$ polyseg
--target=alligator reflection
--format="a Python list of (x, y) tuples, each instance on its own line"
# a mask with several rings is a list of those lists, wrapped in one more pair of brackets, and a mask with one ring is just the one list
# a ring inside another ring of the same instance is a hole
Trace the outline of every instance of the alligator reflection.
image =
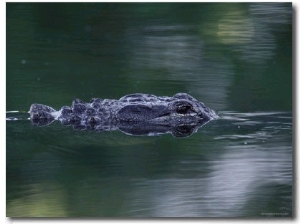
[[(104, 131), (112, 131), (119, 130), (124, 133), (129, 135), (142, 136), (155, 136), (165, 134), (171, 134), (175, 137), (187, 137), (197, 132), (200, 127), (207, 123), (207, 122), (190, 125), (184, 124), (173, 126), (154, 124), (143, 122), (122, 122), (117, 126), (108, 126), (104, 127), (94, 126), (88, 126), (84, 127), (81, 125), (76, 124), (72, 125), (75, 130), (85, 130), (101, 132)], [(42, 119), (35, 119), (30, 121), (33, 126), (46, 126), (52, 123), (53, 121)]]
[(160, 97), (149, 94), (136, 93), (124, 96), (118, 100), (110, 99), (100, 99), (94, 98), (88, 104), (78, 99), (74, 100), (71, 107), (65, 106), (58, 111), (49, 106), (38, 104), (32, 104), (30, 108), (30, 119), (33, 126), (44, 126), (49, 124), (56, 120), (60, 121), (64, 125), (73, 126), (74, 129), (79, 130), (108, 131), (119, 130), (130, 135), (147, 135), (151, 136), (169, 133), (176, 137), (186, 137), (196, 132), (202, 126), (211, 120), (218, 118), (218, 115), (212, 110), (191, 96), (185, 93), (178, 93), (171, 97), (164, 96)]

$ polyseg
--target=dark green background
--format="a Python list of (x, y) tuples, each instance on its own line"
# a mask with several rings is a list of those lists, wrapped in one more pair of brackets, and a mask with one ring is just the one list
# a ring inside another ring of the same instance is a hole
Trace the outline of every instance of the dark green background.
[(160, 3), (119, 4), (111, 3), (6, 3), (6, 41), (7, 101), (6, 110), (28, 111), (31, 103), (42, 103), (58, 109), (69, 104), (76, 98), (88, 101), (92, 98), (117, 98), (130, 93), (139, 92), (170, 96), (178, 92), (187, 92), (218, 112), (224, 118), (208, 124), (189, 138), (177, 139), (169, 135), (157, 137), (137, 137), (125, 135), (119, 132), (103, 133), (79, 132), (56, 123), (44, 128), (31, 127), (28, 121), (7, 122), (7, 216), (130, 217), (175, 217), (179, 216), (198, 217), (251, 217), (292, 216), (292, 5), (288, 3), (218, 3)]

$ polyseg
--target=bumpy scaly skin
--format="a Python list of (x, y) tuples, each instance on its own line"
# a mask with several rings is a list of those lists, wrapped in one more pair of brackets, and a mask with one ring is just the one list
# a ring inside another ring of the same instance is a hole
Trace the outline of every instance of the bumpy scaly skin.
[(39, 126), (46, 125), (57, 119), (64, 125), (72, 125), (76, 129), (84, 129), (100, 131), (122, 129), (128, 129), (128, 127), (139, 127), (143, 126), (143, 130), (146, 129), (145, 126), (152, 127), (152, 130), (162, 126), (171, 127), (178, 127), (183, 125), (188, 126), (201, 126), (209, 121), (218, 117), (215, 112), (191, 96), (185, 93), (178, 93), (171, 97), (164, 96), (160, 97), (154, 95), (137, 93), (124, 96), (118, 100), (110, 99), (102, 99), (94, 98), (88, 104), (78, 99), (74, 100), (71, 107), (65, 106), (58, 111), (48, 106), (37, 104), (32, 104), (30, 110), (30, 117), (33, 124)]

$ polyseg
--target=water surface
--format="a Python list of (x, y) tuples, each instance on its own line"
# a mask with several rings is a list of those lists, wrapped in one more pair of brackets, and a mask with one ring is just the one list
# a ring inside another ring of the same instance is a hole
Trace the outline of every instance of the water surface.
[[(291, 3), (197, 4), (40, 4), (7, 3), (7, 99), (6, 111), (19, 110), (23, 113), (7, 113), (7, 116), (22, 118), (18, 121), (6, 121), (7, 216), (14, 217), (260, 217), (292, 217), (293, 210), (292, 77), (292, 10)], [(32, 127), (27, 112), (32, 103), (41, 103), (59, 109), (64, 105), (71, 105), (72, 99), (79, 98), (87, 102), (93, 97), (118, 99), (124, 95), (137, 92), (171, 96), (178, 92), (186, 92), (218, 112), (220, 119), (212, 121), (187, 138), (176, 138), (169, 134), (158, 136), (130, 136), (118, 131), (104, 132), (76, 131), (57, 122), (45, 127)]]

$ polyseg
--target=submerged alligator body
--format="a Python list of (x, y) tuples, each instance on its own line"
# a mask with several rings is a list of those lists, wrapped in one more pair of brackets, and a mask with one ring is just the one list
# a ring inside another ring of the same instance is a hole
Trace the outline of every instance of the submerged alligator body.
[(120, 130), (128, 134), (135, 135), (157, 135), (165, 133), (171, 133), (177, 137), (185, 137), (195, 132), (202, 126), (211, 120), (218, 118), (218, 115), (212, 110), (188, 94), (184, 93), (178, 93), (171, 97), (164, 96), (160, 97), (149, 94), (136, 93), (124, 96), (118, 100), (112, 99), (105, 99), (93, 98), (88, 104), (78, 99), (74, 100), (71, 107), (65, 105), (58, 111), (49, 106), (38, 104), (32, 104), (29, 112), (32, 125), (39, 126), (44, 126), (49, 124), (56, 120), (60, 121), (64, 125), (72, 125), (74, 129), (81, 130), (109, 131), (116, 130)]

